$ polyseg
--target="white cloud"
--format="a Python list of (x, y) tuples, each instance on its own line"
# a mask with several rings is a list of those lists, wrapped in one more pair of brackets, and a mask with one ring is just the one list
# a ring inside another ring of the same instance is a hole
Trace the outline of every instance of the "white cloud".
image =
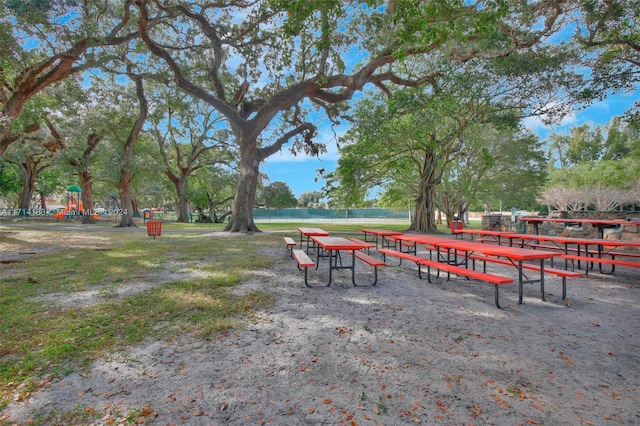
[[(578, 122), (578, 117), (576, 111), (571, 111), (563, 116), (560, 122), (556, 122), (551, 124), (544, 124), (550, 121), (551, 115), (547, 114), (543, 114), (523, 119), (524, 126), (536, 134), (547, 132), (551, 130), (556, 129), (559, 127), (564, 127), (576, 125)], [(540, 109), (546, 111), (552, 111), (556, 108), (554, 104), (549, 104)]]
[[(623, 94), (614, 94), (602, 101), (595, 102), (586, 108), (573, 111), (565, 116), (560, 122), (549, 125), (544, 124), (544, 120), (545, 116), (537, 117), (529, 117), (523, 120), (523, 124), (534, 133), (544, 139), (550, 132), (563, 133), (568, 133), (571, 127), (575, 127), (584, 124), (588, 124), (593, 127), (599, 125), (603, 126), (611, 121), (614, 116), (622, 116), (625, 112), (633, 103), (637, 101), (637, 93), (630, 96)], [(553, 107), (552, 104), (547, 107)]]

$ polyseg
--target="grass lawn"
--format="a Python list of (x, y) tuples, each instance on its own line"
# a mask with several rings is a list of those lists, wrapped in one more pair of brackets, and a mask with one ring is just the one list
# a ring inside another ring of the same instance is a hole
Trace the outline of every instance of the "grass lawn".
[[(36, 234), (43, 242), (30, 242), (12, 234), (0, 235), (0, 245), (9, 245), (25, 253), (45, 241), (60, 241), (61, 245), (50, 252), (32, 256), (22, 263), (5, 264), (0, 282), (0, 410), (11, 400), (20, 400), (55, 377), (87, 366), (92, 360), (149, 337), (171, 339), (184, 333), (195, 332), (204, 337), (239, 325), (254, 309), (270, 305), (270, 298), (263, 294), (253, 293), (236, 297), (228, 291), (250, 275), (252, 270), (270, 268), (271, 260), (259, 254), (261, 250), (273, 246), (279, 238), (274, 235), (262, 234), (230, 240), (191, 234), (168, 234), (155, 240), (141, 237), (140, 232), (98, 232), (89, 234), (78, 244), (68, 240), (68, 233), (52, 231), (29, 232), (31, 238)], [(63, 303), (66, 298), (76, 294), (99, 294), (100, 303), (83, 307)], [(140, 293), (122, 294), (121, 289), (146, 282), (149, 288)]]

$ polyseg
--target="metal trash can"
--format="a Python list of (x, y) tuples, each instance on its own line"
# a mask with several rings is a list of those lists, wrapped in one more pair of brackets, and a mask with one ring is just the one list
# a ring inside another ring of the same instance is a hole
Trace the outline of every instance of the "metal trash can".
[(452, 220), (450, 224), (450, 228), (452, 233), (456, 230), (462, 230), (463, 228), (464, 222), (460, 220)]
[(146, 223), (147, 230), (148, 234), (148, 236), (152, 236), (155, 239), (156, 236), (161, 236), (162, 226), (162, 221), (160, 220), (148, 220)]

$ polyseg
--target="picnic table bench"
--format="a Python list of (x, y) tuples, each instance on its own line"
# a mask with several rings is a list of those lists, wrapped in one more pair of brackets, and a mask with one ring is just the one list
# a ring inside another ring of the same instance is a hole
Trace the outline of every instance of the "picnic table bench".
[(292, 250), (296, 247), (297, 243), (296, 242), (293, 238), (289, 237), (284, 237), (284, 241), (286, 245), (287, 252), (290, 253), (290, 254), (293, 259), (293, 255)]
[(382, 266), (386, 266), (386, 264), (383, 260), (374, 257), (364, 252), (359, 250), (349, 251), (346, 252), (352, 254), (355, 258), (365, 263), (374, 268), (374, 282), (370, 285), (376, 285), (378, 277), (378, 272), (377, 268)]
[[(576, 255), (565, 254), (558, 256), (563, 259), (572, 261), (572, 269), (575, 269), (574, 261), (589, 263), (607, 264), (612, 266), (612, 271), (606, 274), (613, 273), (615, 266), (623, 266), (635, 268), (640, 268), (640, 262), (620, 259), (616, 259), (613, 254), (611, 258), (607, 258), (592, 256), (586, 256)], [(589, 269), (588, 265), (585, 269), (585, 275), (588, 275), (590, 267)]]
[[(566, 247), (563, 252), (565, 260), (577, 261), (580, 269), (580, 262), (590, 263), (592, 264), (597, 263), (601, 264), (599, 268), (601, 273), (610, 275), (614, 273), (617, 266), (640, 267), (640, 263), (620, 258), (640, 258), (640, 253), (635, 253), (620, 251), (612, 251), (616, 247), (609, 245), (601, 246), (608, 251), (589, 249), (582, 249), (574, 247)], [(527, 243), (523, 246), (535, 249), (539, 248), (545, 250), (562, 250), (562, 247), (542, 244)], [(610, 271), (606, 272), (602, 269), (602, 264), (607, 264), (611, 265)], [(572, 253), (573, 258), (569, 258), (569, 253)], [(604, 259), (601, 263), (597, 259)], [(610, 256), (604, 258), (601, 256)], [(588, 267), (586, 271), (588, 274)]]
[[(614, 274), (616, 265), (636, 268), (640, 267), (640, 263), (629, 260), (640, 257), (639, 253), (622, 251), (625, 249), (640, 248), (640, 241), (590, 238), (582, 238), (555, 236), (522, 234), (516, 234), (508, 237), (512, 240), (520, 240), (520, 246), (527, 246), (535, 249), (539, 248), (561, 252), (565, 261), (565, 269), (568, 269), (567, 260), (578, 261), (578, 268), (581, 262), (585, 262), (593, 267), (595, 263), (599, 264), (599, 271), (604, 274)], [(603, 271), (602, 264), (611, 265), (610, 271)]]
[(380, 249), (377, 251), (385, 255), (393, 256), (413, 262), (418, 266), (418, 276), (422, 280), (421, 266), (427, 266), (427, 278), (430, 283), (431, 268), (438, 270), (438, 276), (440, 271), (447, 271), (447, 282), (450, 278), (451, 273), (470, 278), (494, 284), (495, 291), (495, 295), (494, 299), (496, 307), (501, 308), (499, 301), (499, 285), (514, 283), (513, 279), (507, 277), (485, 273), (446, 263), (428, 259), (409, 253), (399, 251), (390, 249)]
[[(562, 300), (566, 299), (567, 278), (576, 278), (584, 276), (581, 272), (571, 271), (564, 269), (560, 269), (545, 267), (544, 269), (544, 273), (558, 276), (562, 278)], [(475, 271), (475, 262), (479, 261), (483, 262), (483, 272), (486, 272), (486, 263), (489, 262), (509, 266), (514, 266), (512, 262), (507, 259), (505, 259), (493, 256), (487, 256), (472, 254), (468, 258), (472, 260), (472, 267)], [(532, 264), (523, 263), (522, 268), (525, 269), (540, 272), (540, 266)], [(545, 301), (544, 293), (544, 289), (542, 289), (542, 300)]]
[(305, 250), (299, 249), (291, 249), (292, 257), (296, 260), (297, 264), (298, 270), (304, 270), (304, 279), (306, 287), (311, 287), (308, 282), (308, 267), (315, 267), (315, 263), (308, 255)]

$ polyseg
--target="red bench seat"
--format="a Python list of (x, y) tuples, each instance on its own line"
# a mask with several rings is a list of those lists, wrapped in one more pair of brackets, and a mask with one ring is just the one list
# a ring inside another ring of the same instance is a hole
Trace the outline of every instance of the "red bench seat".
[(412, 254), (389, 249), (379, 249), (378, 251), (384, 255), (388, 255), (411, 261), (418, 265), (418, 272), (419, 278), (422, 278), (421, 273), (421, 266), (427, 266), (427, 278), (430, 283), (430, 269), (433, 268), (439, 271), (444, 271), (448, 273), (448, 281), (450, 273), (494, 284), (495, 290), (495, 303), (496, 307), (500, 308), (499, 301), (499, 296), (498, 285), (510, 284), (515, 281), (511, 278), (485, 273), (446, 263), (436, 261), (420, 257)]

